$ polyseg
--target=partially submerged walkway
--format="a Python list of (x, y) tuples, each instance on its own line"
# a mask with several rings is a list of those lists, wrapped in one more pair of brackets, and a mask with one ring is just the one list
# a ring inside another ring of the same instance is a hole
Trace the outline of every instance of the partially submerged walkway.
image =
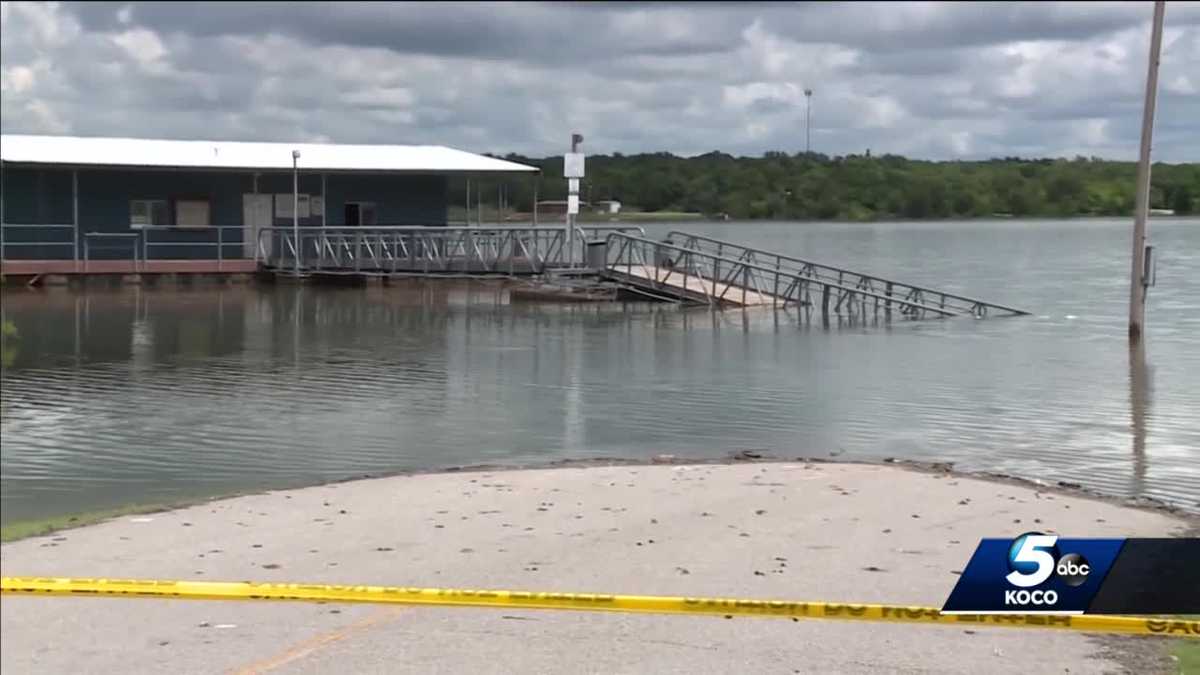
[(784, 255), (718, 239), (673, 230), (664, 241), (654, 241), (634, 232), (608, 232), (603, 249), (605, 260), (598, 270), (602, 277), (627, 285), (631, 290), (719, 306), (794, 306), (810, 311), (818, 308), (822, 317), (864, 318), (870, 315), (890, 317), (921, 318), (968, 316), (981, 319), (990, 315), (1022, 315), (1028, 312), (999, 304)]
[[(3, 574), (315, 582), (716, 596), (941, 605), (980, 537), (1013, 535), (1036, 528), (1082, 536), (1169, 536), (1186, 524), (1168, 515), (1022, 487), (889, 467), (794, 463), (684, 466), (656, 465), (434, 474), (377, 479), (235, 498), (164, 513), (133, 517), (2, 546)], [(554, 672), (1064, 672), (1109, 672), (1123, 668), (1100, 650), (1101, 639), (1075, 633), (914, 625), (502, 610), (76, 598), (5, 597), (0, 605), (3, 672)]]
[(265, 270), (280, 276), (375, 278), (454, 275), (467, 277), (569, 275), (586, 277), (620, 285), (630, 292), (658, 299), (740, 307), (752, 306), (799, 307), (807, 311), (819, 310), (822, 317), (864, 318), (870, 314), (902, 318), (967, 317), (1027, 314), (1015, 308), (676, 230), (661, 242), (648, 238), (641, 227), (629, 226), (574, 228), (499, 225), (484, 227), (463, 227), (265, 228), (260, 234), (256, 258)]

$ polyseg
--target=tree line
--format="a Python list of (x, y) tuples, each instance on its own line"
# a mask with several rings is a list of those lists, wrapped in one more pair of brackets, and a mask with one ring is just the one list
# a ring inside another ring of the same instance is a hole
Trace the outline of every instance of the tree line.
[[(587, 156), (587, 178), (581, 182), (581, 197), (586, 201), (619, 199), (624, 210), (697, 212), (706, 216), (740, 219), (801, 219), (842, 220), (966, 218), (1005, 215), (1017, 217), (1123, 216), (1133, 213), (1137, 163), (1078, 157), (1071, 159), (1030, 159), (1010, 157), (978, 161), (923, 161), (895, 155), (865, 155), (830, 156), (814, 153), (769, 152), (760, 157), (740, 157), (716, 152), (683, 158), (667, 153)], [(1179, 214), (1200, 213), (1200, 163), (1172, 164), (1156, 163), (1152, 168), (1151, 209), (1170, 209)], [(502, 158), (541, 167), (540, 180), (505, 180), (506, 200), (511, 210), (530, 211), (536, 184), (538, 200), (565, 200), (567, 187), (562, 177), (562, 156), (532, 158), (510, 153)], [(497, 181), (476, 181), (474, 189), (491, 206), (497, 202)], [(451, 203), (464, 203), (465, 187), (460, 184), (451, 188)]]

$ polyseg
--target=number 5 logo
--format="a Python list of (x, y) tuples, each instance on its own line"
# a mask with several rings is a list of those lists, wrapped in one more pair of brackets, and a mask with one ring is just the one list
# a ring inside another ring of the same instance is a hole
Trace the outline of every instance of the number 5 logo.
[[(1057, 536), (1031, 534), (1020, 537), (1014, 544), (1015, 554), (1010, 550), (1009, 565), (1012, 570), (1005, 578), (1012, 585), (1023, 588), (1037, 586), (1050, 578), (1054, 571), (1055, 563), (1054, 557), (1047, 549), (1052, 549), (1056, 544)], [(1033, 571), (1022, 571), (1033, 566)]]

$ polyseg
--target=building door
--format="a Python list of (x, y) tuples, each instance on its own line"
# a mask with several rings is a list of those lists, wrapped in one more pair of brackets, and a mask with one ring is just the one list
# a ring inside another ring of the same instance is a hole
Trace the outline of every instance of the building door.
[(372, 202), (346, 202), (344, 209), (345, 226), (354, 227), (361, 226), (368, 227), (376, 225), (376, 205)]
[[(243, 194), (244, 255), (248, 258), (254, 258), (259, 236), (259, 231), (263, 228), (271, 226), (273, 213), (273, 203), (271, 194)], [(266, 256), (270, 257), (272, 250), (272, 244), (271, 237), (263, 235), (262, 242)]]

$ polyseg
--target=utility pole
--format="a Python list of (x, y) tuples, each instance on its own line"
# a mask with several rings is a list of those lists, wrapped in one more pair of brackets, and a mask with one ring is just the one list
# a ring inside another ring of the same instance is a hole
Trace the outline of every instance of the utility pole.
[(1150, 269), (1146, 234), (1149, 206), (1151, 171), (1150, 161), (1158, 75), (1165, 4), (1164, 0), (1156, 0), (1154, 7), (1153, 22), (1145, 96), (1139, 162), (1138, 167), (1131, 268), (1129, 318), (1129, 337), (1132, 342), (1140, 341), (1144, 331), (1145, 302), (1150, 282)]
[(813, 92), (812, 88), (807, 88), (803, 90), (806, 98), (806, 156), (811, 152), (810, 134), (811, 128), (811, 99)]

